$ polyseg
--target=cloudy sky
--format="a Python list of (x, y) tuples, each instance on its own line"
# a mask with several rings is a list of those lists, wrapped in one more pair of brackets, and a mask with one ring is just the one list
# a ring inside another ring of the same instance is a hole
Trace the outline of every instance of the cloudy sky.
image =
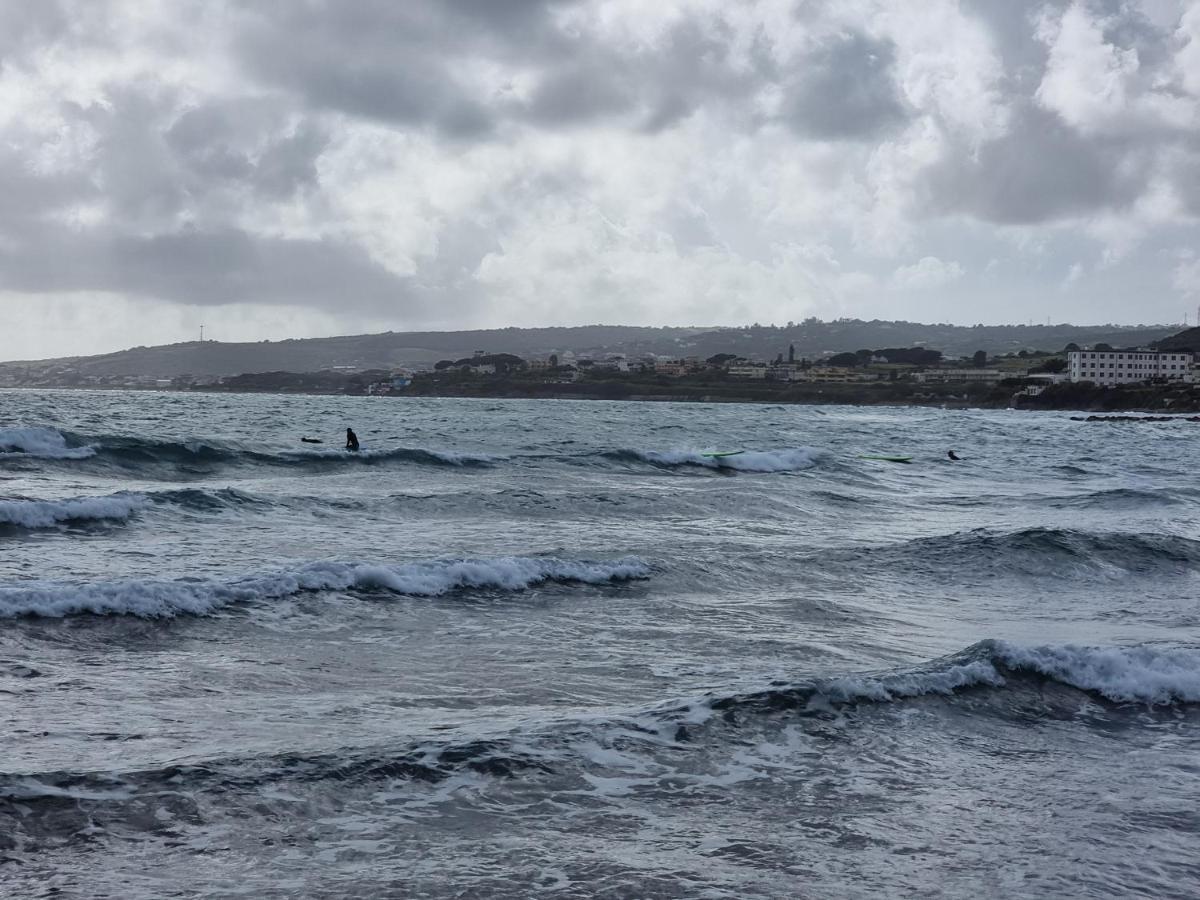
[(959, 322), (1194, 322), (1200, 298), (1200, 0), (369, 0), (3, 0), (0, 4), (0, 359), (92, 352), (206, 336), (239, 340), (371, 331), (585, 323), (728, 324), (852, 316)]

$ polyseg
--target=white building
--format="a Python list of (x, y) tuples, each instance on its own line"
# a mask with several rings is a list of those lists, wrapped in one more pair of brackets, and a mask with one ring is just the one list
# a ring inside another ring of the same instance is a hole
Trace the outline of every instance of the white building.
[(1068, 371), (1071, 382), (1088, 381), (1104, 385), (1141, 382), (1154, 378), (1182, 381), (1191, 381), (1192, 353), (1183, 351), (1163, 352), (1141, 349), (1100, 351), (1086, 350), (1068, 352)]
[(764, 364), (751, 364), (732, 365), (728, 366), (727, 373), (732, 377), (758, 379), (765, 379), (767, 375), (767, 366)]

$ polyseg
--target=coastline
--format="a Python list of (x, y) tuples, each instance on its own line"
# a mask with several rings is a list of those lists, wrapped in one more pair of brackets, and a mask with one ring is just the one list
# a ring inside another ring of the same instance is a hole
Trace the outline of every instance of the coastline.
[(455, 398), (493, 400), (606, 400), (610, 401), (800, 405), (821, 405), (1004, 409), (1093, 413), (1190, 414), (1200, 412), (1200, 385), (1158, 385), (1138, 384), (1103, 387), (1087, 383), (1068, 383), (1050, 386), (1036, 396), (1021, 394), (1019, 385), (945, 384), (919, 385), (909, 382), (833, 383), (822, 384), (709, 382), (625, 380), (588, 381), (561, 383), (479, 378), (447, 380), (420, 377), (405, 389), (370, 395), (362, 383), (317, 386), (273, 383), (258, 377), (253, 384), (178, 386), (174, 387), (51, 385), (5, 387), (13, 391), (48, 390), (140, 391), (155, 393), (244, 393), (301, 396), (374, 396), (384, 399), (425, 398)]

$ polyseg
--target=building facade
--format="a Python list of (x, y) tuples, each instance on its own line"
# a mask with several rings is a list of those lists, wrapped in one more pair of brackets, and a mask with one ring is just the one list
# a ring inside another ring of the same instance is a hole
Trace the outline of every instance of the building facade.
[(1192, 381), (1193, 353), (1181, 351), (1163, 352), (1141, 349), (1099, 351), (1095, 350), (1068, 351), (1068, 373), (1072, 382), (1088, 381), (1104, 385), (1141, 382), (1154, 378), (1162, 378), (1179, 381)]
[(726, 371), (732, 377), (758, 379), (765, 379), (767, 375), (767, 366), (763, 364), (748, 363), (728, 366)]
[(913, 379), (919, 383), (974, 383), (997, 384), (1007, 376), (999, 370), (974, 368), (958, 369), (935, 369), (914, 374)]

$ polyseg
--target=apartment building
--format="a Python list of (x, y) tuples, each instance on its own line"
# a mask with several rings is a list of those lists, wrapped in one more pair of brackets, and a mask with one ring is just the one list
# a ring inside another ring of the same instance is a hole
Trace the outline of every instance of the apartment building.
[(1141, 382), (1155, 378), (1165, 378), (1169, 380), (1192, 381), (1193, 354), (1185, 351), (1174, 351), (1162, 352), (1138, 348), (1106, 351), (1084, 350), (1068, 352), (1068, 373), (1072, 382), (1089, 381), (1104, 385)]

